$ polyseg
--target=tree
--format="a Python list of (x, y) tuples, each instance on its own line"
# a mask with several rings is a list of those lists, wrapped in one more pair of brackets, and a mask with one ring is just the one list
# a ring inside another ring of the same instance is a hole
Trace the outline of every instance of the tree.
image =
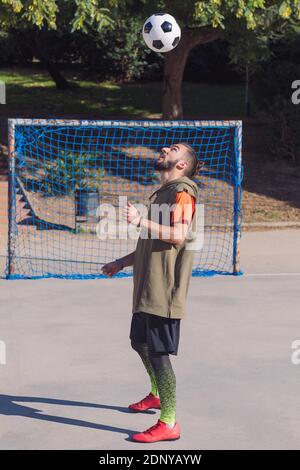
[[(73, 31), (79, 30), (87, 32), (92, 28), (100, 30), (104, 27), (112, 26), (115, 18), (130, 14), (141, 18), (141, 23), (148, 16), (156, 11), (166, 11), (174, 16), (180, 24), (182, 29), (182, 38), (177, 47), (165, 55), (164, 62), (164, 77), (163, 114), (165, 118), (176, 119), (182, 117), (183, 113), (181, 95), (181, 87), (184, 69), (190, 51), (197, 45), (213, 41), (220, 37), (246, 30), (252, 34), (252, 38), (269, 38), (277, 31), (283, 32), (299, 25), (300, 15), (300, 0), (207, 0), (203, 1), (191, 0), (54, 0), (0, 0), (0, 25), (15, 27), (25, 27), (34, 25), (38, 28), (57, 28), (62, 22)], [(242, 47), (239, 54), (235, 53), (236, 57), (243, 57)], [(243, 45), (243, 33), (238, 38)], [(51, 69), (48, 64), (48, 69), (51, 74)], [(252, 40), (248, 44), (254, 44)], [(44, 62), (48, 63), (45, 57)]]
[[(300, 14), (300, 0), (207, 0), (203, 1), (191, 0), (159, 0), (155, 2), (151, 0), (120, 0), (115, 3), (115, 12), (122, 15), (125, 11), (131, 10), (133, 15), (141, 14), (141, 19), (159, 11), (165, 11), (173, 15), (178, 21), (182, 30), (181, 40), (174, 50), (164, 54), (164, 67), (163, 114), (165, 118), (172, 119), (182, 118), (183, 114), (181, 88), (184, 70), (188, 56), (192, 49), (198, 45), (213, 41), (222, 36), (233, 38), (233, 43), (236, 47), (232, 56), (233, 60), (243, 62), (246, 69), (253, 66), (253, 49), (264, 51), (267, 40), (278, 31), (282, 33), (289, 28), (299, 26)], [(243, 39), (247, 33), (247, 57), (251, 59), (248, 65), (245, 61), (245, 47)], [(241, 47), (237, 48), (237, 41)], [(258, 44), (254, 44), (257, 39)]]
[(2, 30), (9, 30), (18, 31), (28, 43), (32, 52), (40, 61), (47, 70), (56, 85), (58, 89), (65, 89), (71, 86), (60, 72), (57, 66), (49, 57), (43, 43), (43, 37), (41, 33), (49, 30), (68, 31), (72, 32), (80, 30), (86, 32), (91, 28), (98, 31), (105, 27), (111, 27), (113, 23), (110, 14), (110, 8), (116, 7), (116, 0), (4, 0), (0, 0), (0, 26)]
[(19, 26), (34, 25), (40, 28), (45, 26), (54, 30), (57, 26), (57, 22), (59, 15), (68, 11), (73, 15), (70, 24), (73, 31), (78, 30), (87, 30), (88, 26), (92, 25), (100, 30), (104, 26), (106, 26), (112, 23), (110, 13), (110, 9), (117, 5), (117, 0), (47, 0), (46, 2), (43, 0), (0, 0), (0, 26), (3, 27), (11, 26), (15, 27)]
[[(248, 44), (252, 47), (255, 37), (260, 41), (274, 35), (276, 31), (283, 31), (298, 24), (300, 19), (300, 0), (273, 1), (259, 0), (219, 0), (199, 1), (185, 0), (184, 2), (175, 0), (165, 0), (159, 5), (177, 18), (182, 26), (182, 37), (178, 47), (165, 55), (164, 80), (163, 113), (165, 118), (174, 119), (181, 118), (183, 114), (181, 95), (181, 86), (184, 69), (188, 55), (195, 46), (215, 40), (221, 36), (239, 32), (243, 29), (252, 34)], [(241, 47), (240, 53), (235, 49), (235, 60), (242, 59), (246, 48)], [(238, 37), (243, 47), (243, 36)], [(247, 55), (251, 57), (251, 52), (248, 47)]]
[(231, 45), (229, 49), (230, 62), (239, 73), (244, 77), (245, 85), (245, 110), (246, 116), (251, 116), (250, 95), (250, 83), (257, 70), (258, 70), (271, 58), (272, 54), (269, 42), (270, 38), (269, 36), (264, 34), (258, 35), (257, 32), (243, 28), (243, 30), (236, 28), (226, 36)]

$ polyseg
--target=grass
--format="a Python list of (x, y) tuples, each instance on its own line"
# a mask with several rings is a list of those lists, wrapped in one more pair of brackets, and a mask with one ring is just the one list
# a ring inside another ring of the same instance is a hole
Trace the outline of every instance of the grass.
[[(57, 90), (53, 82), (46, 73), (30, 69), (0, 70), (0, 80), (4, 81), (6, 85), (7, 104), (0, 108), (3, 113), (7, 107), (12, 111), (20, 112), (62, 114), (77, 114), (98, 113), (102, 116), (108, 115), (123, 116), (133, 116), (146, 118), (161, 117), (162, 86), (160, 82), (121, 84), (83, 80), (75, 76), (71, 76), (70, 81), (77, 86), (70, 90)], [(241, 117), (244, 113), (243, 96), (243, 89), (242, 85), (226, 86), (193, 83), (183, 83), (183, 104), (186, 115), (201, 117), (211, 117), (216, 118), (216, 116)]]

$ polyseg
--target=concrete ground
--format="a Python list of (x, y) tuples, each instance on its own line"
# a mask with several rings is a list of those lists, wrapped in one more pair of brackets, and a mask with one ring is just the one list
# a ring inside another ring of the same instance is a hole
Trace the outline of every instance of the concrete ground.
[(300, 300), (300, 230), (273, 231), (244, 233), (242, 239), (242, 265), (245, 275), (241, 277), (229, 276), (191, 279), (187, 318), (182, 322), (179, 355), (171, 358), (177, 375), (178, 405), (178, 420), (182, 430), (181, 440), (147, 445), (130, 442), (127, 437), (133, 432), (142, 431), (156, 422), (160, 413), (131, 414), (127, 409), (128, 404), (141, 398), (149, 391), (149, 384), (139, 357), (129, 346), (132, 285), (132, 279), (0, 281), (0, 362), (6, 360), (6, 365), (0, 365), (0, 449), (285, 449), (300, 449), (299, 418), (300, 365), (292, 364), (292, 342), (300, 338), (299, 322)]

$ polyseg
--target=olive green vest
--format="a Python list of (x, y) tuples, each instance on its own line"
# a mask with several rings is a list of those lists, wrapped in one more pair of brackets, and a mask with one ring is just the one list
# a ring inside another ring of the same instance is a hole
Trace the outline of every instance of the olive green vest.
[[(173, 244), (149, 237), (142, 238), (142, 230), (137, 243), (134, 259), (133, 272), (134, 287), (133, 292), (133, 313), (140, 311), (164, 317), (181, 319), (185, 317), (185, 305), (192, 269), (194, 251), (186, 248), (194, 240), (187, 237), (183, 244), (179, 245)], [(186, 191), (195, 198), (197, 203), (199, 191), (197, 185), (189, 178), (185, 176), (166, 183), (151, 195), (148, 213), (148, 219), (162, 224), (161, 216), (158, 220), (152, 205), (159, 205), (164, 204), (169, 207), (176, 203), (176, 193), (182, 191)], [(196, 232), (196, 213), (195, 211), (189, 231)]]

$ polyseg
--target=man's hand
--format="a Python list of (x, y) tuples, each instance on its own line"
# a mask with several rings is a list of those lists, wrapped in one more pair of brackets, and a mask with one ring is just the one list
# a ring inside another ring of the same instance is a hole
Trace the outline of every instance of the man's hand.
[(138, 225), (141, 219), (141, 215), (139, 211), (136, 209), (134, 205), (133, 205), (129, 202), (127, 202), (127, 208), (126, 206), (123, 210), (123, 216), (127, 222), (127, 223), (131, 223), (134, 225)]
[(101, 270), (102, 270), (103, 274), (104, 274), (111, 278), (112, 276), (116, 274), (120, 271), (122, 270), (122, 264), (120, 261), (116, 260), (116, 261), (111, 262), (104, 265)]

